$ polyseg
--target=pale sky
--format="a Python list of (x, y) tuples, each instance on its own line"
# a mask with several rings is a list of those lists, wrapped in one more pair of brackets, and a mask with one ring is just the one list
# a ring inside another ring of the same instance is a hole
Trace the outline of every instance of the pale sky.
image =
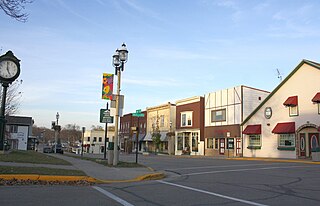
[[(25, 7), (29, 15), (28, 22), (22, 23), (10, 18), (0, 11), (0, 43), (1, 55), (10, 49), (21, 61), (21, 74), (19, 78), (23, 80), (21, 88), (23, 93), (19, 115), (32, 117), (36, 125), (49, 127), (58, 111), (60, 115), (59, 125), (75, 124), (89, 128), (93, 125), (99, 125), (99, 110), (105, 107), (107, 101), (101, 99), (102, 73), (113, 73), (112, 56), (115, 50), (125, 42), (129, 51), (129, 59), (122, 74), (121, 92), (125, 97), (124, 113), (131, 113), (137, 110), (195, 96), (202, 96), (207, 93), (239, 85), (243, 85), (271, 91), (279, 84), (277, 68), (284, 79), (304, 58), (320, 63), (320, 18), (319, 14), (320, 1), (315, 0), (163, 0), (36, 0)], [(117, 82), (115, 77), (114, 94)]]

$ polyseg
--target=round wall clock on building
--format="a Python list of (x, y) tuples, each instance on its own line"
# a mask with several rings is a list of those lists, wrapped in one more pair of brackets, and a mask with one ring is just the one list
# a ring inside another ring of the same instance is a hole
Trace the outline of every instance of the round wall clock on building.
[(4, 55), (0, 56), (0, 79), (2, 83), (11, 83), (16, 79), (17, 79), (20, 74), (20, 65), (19, 60), (15, 57), (11, 51), (9, 51)]
[(272, 115), (272, 111), (271, 107), (266, 107), (264, 113), (264, 115), (266, 119), (270, 119)]

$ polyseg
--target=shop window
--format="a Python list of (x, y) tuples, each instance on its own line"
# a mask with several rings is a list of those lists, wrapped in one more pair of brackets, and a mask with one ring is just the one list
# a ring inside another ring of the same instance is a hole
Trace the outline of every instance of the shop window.
[(198, 132), (193, 132), (192, 135), (192, 151), (197, 152), (198, 152)]
[(260, 134), (258, 135), (249, 135), (249, 140), (248, 149), (261, 149), (261, 136)]
[(192, 114), (194, 113), (190, 112), (184, 112), (182, 113), (181, 114), (181, 127), (192, 126)]
[(218, 149), (219, 143), (219, 139), (217, 138), (215, 138), (215, 142), (214, 149)]
[(211, 111), (211, 122), (217, 122), (226, 121), (226, 109), (222, 109), (220, 110), (215, 110)]
[(280, 134), (278, 135), (279, 141), (278, 149), (281, 150), (295, 150), (295, 134), (293, 133), (289, 134)]
[(207, 138), (207, 148), (209, 149), (213, 149), (213, 142), (214, 138)]
[(183, 150), (183, 134), (182, 133), (178, 133), (177, 138), (177, 143), (178, 141), (177, 146), (177, 150)]

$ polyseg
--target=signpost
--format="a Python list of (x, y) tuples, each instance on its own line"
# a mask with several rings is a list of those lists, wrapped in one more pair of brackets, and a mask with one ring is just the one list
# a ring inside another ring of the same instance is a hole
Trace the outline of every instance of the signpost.
[(113, 123), (113, 118), (114, 117), (110, 116), (110, 111), (108, 107), (109, 105), (107, 102), (106, 109), (100, 109), (100, 123), (105, 123), (105, 132), (104, 149), (104, 159), (106, 159), (106, 151), (107, 147), (106, 149), (107, 143), (107, 129), (108, 129), (107, 127), (108, 123)]
[(145, 114), (141, 113), (141, 109), (135, 111), (137, 112), (132, 114), (133, 117), (137, 117), (138, 119), (138, 125), (136, 133), (136, 163), (138, 163), (138, 139), (140, 131), (139, 121), (139, 117), (144, 117), (144, 115)]

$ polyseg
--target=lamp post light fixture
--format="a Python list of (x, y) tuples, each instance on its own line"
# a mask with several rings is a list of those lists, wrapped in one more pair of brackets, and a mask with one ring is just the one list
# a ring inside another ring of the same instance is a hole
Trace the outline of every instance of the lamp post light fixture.
[(58, 122), (60, 116), (58, 112), (57, 111), (56, 118), (57, 122), (56, 120), (57, 124), (58, 125), (59, 125)]
[(115, 127), (114, 146), (114, 153), (113, 164), (115, 167), (118, 163), (119, 157), (118, 144), (119, 138), (118, 140), (119, 114), (119, 98), (120, 94), (121, 78), (121, 71), (124, 71), (124, 66), (128, 59), (128, 51), (124, 42), (121, 47), (115, 51), (115, 53), (113, 56), (113, 61), (112, 63), (115, 68), (115, 76), (116, 74), (118, 78), (117, 85), (116, 106), (115, 123)]

